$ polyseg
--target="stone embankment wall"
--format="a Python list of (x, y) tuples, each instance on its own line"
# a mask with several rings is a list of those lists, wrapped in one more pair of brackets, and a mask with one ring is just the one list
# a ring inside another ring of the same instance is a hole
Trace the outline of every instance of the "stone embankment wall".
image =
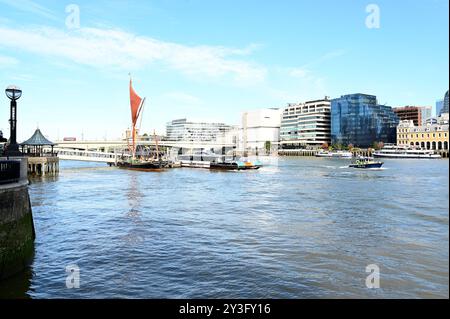
[(28, 266), (32, 259), (34, 251), (34, 245), (35, 233), (31, 207), (28, 190), (27, 169), (26, 159), (22, 159), (20, 179), (16, 182), (4, 184), (0, 184), (0, 280), (10, 276), (21, 271)]

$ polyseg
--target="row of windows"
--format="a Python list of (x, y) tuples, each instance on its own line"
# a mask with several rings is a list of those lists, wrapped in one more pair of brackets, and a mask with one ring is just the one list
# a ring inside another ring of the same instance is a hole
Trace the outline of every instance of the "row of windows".
[(426, 128), (400, 128), (399, 127), (398, 132), (402, 133), (415, 132), (419, 132), (419, 133), (423, 131), (427, 132), (436, 131), (441, 131), (444, 129), (441, 127), (430, 127)]
[(448, 150), (448, 143), (447, 141), (443, 142), (428, 142), (410, 142), (407, 140), (399, 140), (397, 144), (402, 145), (414, 146), (417, 148), (425, 149), (440, 150)]
[[(415, 138), (413, 137), (419, 138), (419, 135), (423, 138), (425, 138), (425, 135), (423, 132), (422, 134), (398, 134), (398, 137), (401, 138)], [(447, 133), (437, 133), (433, 133), (432, 136), (434, 139), (436, 136), (436, 134), (437, 134), (437, 137), (447, 137)], [(428, 138), (430, 138), (430, 133), (427, 133), (426, 136)]]

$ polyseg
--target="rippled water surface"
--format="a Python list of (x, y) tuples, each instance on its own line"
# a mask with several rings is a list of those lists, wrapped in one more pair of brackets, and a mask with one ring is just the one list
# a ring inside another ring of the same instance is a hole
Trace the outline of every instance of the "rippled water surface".
[[(62, 170), (57, 178), (34, 179), (29, 187), (37, 236), (34, 261), (30, 270), (0, 285), (0, 296), (43, 298), (197, 298), (201, 297), (296, 298), (412, 298), (449, 297), (449, 160), (386, 160), (383, 170), (358, 170), (346, 168), (347, 160), (304, 158), (280, 158), (277, 165), (269, 165), (257, 171), (239, 172), (220, 172), (187, 168), (153, 172), (123, 170), (99, 164), (72, 162), (61, 162)], [(369, 263), (379, 265), (381, 289), (366, 289), (366, 267)], [(80, 289), (67, 289), (65, 266), (76, 263), (80, 269)]]

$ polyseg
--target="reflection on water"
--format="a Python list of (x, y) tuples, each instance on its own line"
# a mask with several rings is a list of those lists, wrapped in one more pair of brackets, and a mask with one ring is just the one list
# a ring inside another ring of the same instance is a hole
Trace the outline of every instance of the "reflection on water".
[[(385, 161), (385, 169), (369, 171), (349, 169), (347, 160), (306, 158), (280, 158), (277, 166), (267, 166), (257, 171), (225, 172), (183, 168), (154, 172), (124, 170), (99, 164), (63, 162), (59, 177), (52, 179), (34, 179), (29, 186), (37, 235), (35, 259), (30, 271), (15, 278), (15, 283), (0, 283), (0, 298), (8, 292), (10, 297), (55, 298), (127, 297), (146, 298), (248, 297), (319, 298), (337, 297), (386, 298), (431, 297), (448, 298), (448, 194), (448, 161)], [(366, 266), (374, 263), (381, 268), (381, 289), (373, 290), (365, 288)], [(80, 289), (65, 288), (65, 266), (76, 263), (80, 268)]]
[(30, 285), (33, 274), (32, 275), (32, 270), (29, 268), (24, 271), (1, 282), (0, 287), (0, 299), (29, 299), (31, 291), (30, 290)]

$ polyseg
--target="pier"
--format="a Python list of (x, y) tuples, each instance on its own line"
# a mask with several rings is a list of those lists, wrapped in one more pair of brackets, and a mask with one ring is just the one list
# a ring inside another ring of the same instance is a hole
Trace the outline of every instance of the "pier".
[(312, 150), (306, 149), (282, 149), (278, 151), (278, 155), (283, 156), (314, 156), (321, 150), (317, 149), (310, 149)]
[[(54, 152), (53, 146), (56, 144), (46, 139), (38, 127), (30, 138), (22, 143), (20, 145), (22, 149), (22, 153), (28, 158), (28, 174), (35, 175), (45, 176), (46, 175), (56, 175), (59, 171), (59, 160), (57, 156)], [(48, 146), (51, 150), (47, 150)]]

